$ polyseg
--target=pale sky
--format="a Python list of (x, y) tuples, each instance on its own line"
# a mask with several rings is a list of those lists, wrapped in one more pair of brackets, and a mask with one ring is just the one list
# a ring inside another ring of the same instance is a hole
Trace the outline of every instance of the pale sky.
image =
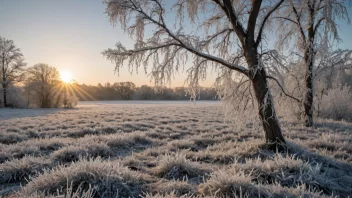
[[(110, 23), (105, 13), (105, 6), (101, 0), (0, 0), (0, 36), (13, 40), (17, 46), (21, 49), (29, 66), (39, 63), (45, 63), (57, 67), (59, 71), (68, 70), (72, 72), (74, 78), (78, 83), (82, 83), (94, 85), (98, 83), (130, 81), (139, 86), (145, 84), (150, 84), (150, 78), (145, 75), (142, 67), (138, 74), (131, 75), (126, 68), (120, 71), (120, 75), (114, 74), (114, 64), (107, 60), (102, 56), (101, 52), (108, 48), (113, 48), (116, 42), (121, 42), (125, 45), (131, 47), (133, 43), (129, 37), (121, 30), (119, 26), (113, 27)], [(344, 41), (338, 45), (340, 49), (351, 48), (352, 44), (351, 38), (352, 26), (343, 24), (340, 29), (340, 35)], [(172, 81), (172, 86), (178, 86), (183, 85), (185, 74), (180, 74)], [(209, 86), (214, 82), (207, 81), (202, 85)]]

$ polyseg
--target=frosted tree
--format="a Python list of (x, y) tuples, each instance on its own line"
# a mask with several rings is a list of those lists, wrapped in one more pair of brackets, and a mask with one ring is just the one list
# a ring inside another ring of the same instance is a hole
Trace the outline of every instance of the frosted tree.
[(27, 73), (27, 80), (28, 86), (27, 84), (28, 91), (34, 92), (35, 101), (40, 108), (46, 108), (59, 107), (60, 100), (61, 94), (63, 88), (58, 85), (60, 84), (59, 77), (59, 71), (54, 67), (46, 64), (40, 63), (28, 68)]
[(176, 72), (183, 69), (191, 60), (192, 62), (187, 70), (188, 75), (187, 84), (195, 95), (199, 89), (199, 82), (207, 77), (207, 71), (212, 70), (218, 72), (219, 79), (222, 79), (224, 87), (230, 87), (226, 90), (241, 98), (241, 92), (236, 92), (236, 88), (232, 86), (240, 79), (246, 78), (245, 82), (250, 82), (257, 103), (258, 111), (265, 133), (266, 142), (270, 145), (277, 145), (285, 142), (275, 111), (272, 97), (268, 85), (266, 71), (261, 59), (263, 52), (263, 37), (270, 20), (285, 0), (269, 1), (256, 0), (251, 1), (243, 0), (183, 0), (173, 1), (151, 0), (104, 0), (107, 5), (106, 11), (112, 23), (120, 25), (124, 31), (135, 39), (134, 49), (128, 49), (119, 42), (114, 49), (109, 49), (103, 52), (108, 59), (116, 63), (117, 72), (126, 62), (131, 72), (135, 71), (142, 65), (146, 72), (149, 65), (151, 68), (151, 76), (156, 86), (162, 86), (169, 83)]
[(313, 104), (314, 92), (313, 81), (315, 60), (315, 56), (319, 53), (322, 55), (327, 52), (333, 43), (334, 40), (339, 40), (339, 37), (337, 23), (338, 20), (345, 20), (349, 21), (348, 13), (346, 8), (347, 0), (288, 0), (284, 11), (276, 18), (281, 19), (279, 32), (281, 33), (280, 42), (281, 46), (288, 46), (283, 44), (290, 44), (293, 39), (296, 43), (295, 47), (297, 48), (303, 60), (305, 67), (305, 74), (304, 79), (305, 83), (305, 92), (303, 102), (305, 121), (305, 125), (309, 127), (313, 126)]
[(323, 57), (316, 58), (317, 60), (316, 66), (314, 69), (314, 74), (313, 78), (316, 82), (318, 80), (320, 84), (323, 82), (324, 86), (322, 89), (331, 89), (334, 83), (337, 84), (348, 84), (348, 78), (350, 78), (347, 73), (351, 72), (352, 66), (352, 50), (343, 50), (339, 49), (331, 52), (326, 53)]
[[(267, 69), (269, 77), (273, 77), (278, 80), (271, 88), (274, 93), (274, 97), (279, 104), (278, 113), (286, 119), (301, 120), (303, 111), (303, 107), (302, 102), (304, 98), (305, 68), (304, 62), (302, 58), (292, 53), (288, 55), (279, 54), (277, 51), (271, 51), (263, 60), (264, 64), (267, 65)], [(322, 103), (322, 98), (326, 98), (327, 92), (332, 93), (331, 89), (343, 90), (352, 85), (351, 80), (352, 62), (352, 50), (344, 50), (338, 49), (331, 52), (331, 48), (328, 52), (318, 53), (314, 58), (313, 76), (314, 112), (314, 116), (321, 116), (321, 111), (327, 112), (328, 107)], [(339, 96), (329, 99), (339, 101)], [(347, 107), (344, 112), (346, 114)], [(327, 117), (328, 113), (323, 117)]]
[(341, 119), (343, 118), (347, 119), (351, 117), (352, 113), (352, 96), (350, 91), (352, 91), (351, 87), (352, 83), (351, 79), (352, 69), (352, 50), (336, 50), (326, 54), (322, 57), (316, 59), (316, 66), (313, 71), (315, 72), (313, 77), (315, 86), (314, 91), (316, 99), (314, 103), (315, 109), (315, 115), (322, 117), (329, 118)]
[(23, 55), (20, 49), (16, 47), (13, 41), (0, 37), (0, 64), (1, 68), (0, 72), (1, 76), (0, 84), (2, 85), (3, 91), (3, 102), (5, 107), (8, 106), (7, 95), (8, 87), (10, 84), (15, 82), (21, 80), (22, 75), (23, 71), (23, 67), (25, 66)]

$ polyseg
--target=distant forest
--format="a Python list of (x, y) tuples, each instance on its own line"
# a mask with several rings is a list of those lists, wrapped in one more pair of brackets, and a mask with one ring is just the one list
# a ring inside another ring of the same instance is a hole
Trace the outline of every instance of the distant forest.
[[(187, 94), (187, 88), (185, 87), (168, 88), (166, 87), (156, 89), (152, 86), (144, 85), (137, 87), (134, 83), (130, 82), (118, 82), (111, 84), (112, 83), (107, 83), (103, 85), (99, 83), (97, 86), (88, 85), (75, 83), (72, 85), (73, 89), (72, 90), (77, 97), (79, 101), (100, 100), (190, 100), (191, 98), (190, 94)], [(213, 88), (200, 87), (196, 100), (217, 100), (217, 95), (216, 90)]]

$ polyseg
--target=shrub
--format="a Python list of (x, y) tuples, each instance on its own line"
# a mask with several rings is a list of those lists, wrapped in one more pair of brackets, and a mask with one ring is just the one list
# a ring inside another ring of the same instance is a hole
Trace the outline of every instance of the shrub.
[(70, 109), (75, 107), (78, 103), (78, 97), (77, 97), (73, 95), (70, 95), (66, 96), (66, 101), (64, 98), (63, 102), (63, 106), (64, 108), (68, 108)]
[(344, 86), (338, 85), (333, 88), (327, 90), (323, 95), (320, 102), (318, 101), (317, 103), (318, 107), (318, 114), (319, 116), (324, 118), (341, 119), (351, 119), (352, 113), (352, 95), (350, 91), (352, 89), (348, 86)]
[(24, 92), (23, 88), (19, 87), (16, 87), (12, 85), (10, 85), (10, 86), (7, 90), (8, 95), (7, 96), (7, 100), (11, 102), (10, 103), (9, 105), (15, 108), (27, 108), (28, 106), (28, 102), (27, 104), (26, 98), (23, 97), (24, 94), (22, 93)]

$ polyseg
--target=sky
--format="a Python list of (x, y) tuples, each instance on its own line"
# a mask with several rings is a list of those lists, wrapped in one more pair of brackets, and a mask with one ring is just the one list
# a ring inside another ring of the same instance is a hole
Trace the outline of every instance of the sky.
[[(0, 36), (14, 41), (17, 47), (21, 48), (28, 66), (32, 66), (37, 63), (45, 63), (57, 67), (59, 71), (71, 71), (74, 79), (79, 83), (95, 85), (99, 83), (131, 81), (139, 86), (145, 84), (151, 85), (150, 78), (145, 74), (142, 67), (138, 74), (131, 75), (126, 68), (121, 70), (119, 75), (114, 72), (114, 64), (104, 58), (101, 52), (109, 48), (113, 48), (116, 42), (120, 42), (127, 46), (132, 46), (133, 41), (121, 30), (119, 26), (113, 27), (110, 23), (105, 11), (106, 6), (102, 2), (102, 0), (0, 0)], [(351, 37), (352, 25), (346, 25), (342, 23), (340, 27), (340, 35), (343, 40), (338, 47), (343, 49), (352, 47), (352, 41)], [(174, 78), (171, 86), (182, 86), (186, 75), (185, 73), (181, 73)], [(205, 81), (202, 86), (210, 86), (213, 82)]]

